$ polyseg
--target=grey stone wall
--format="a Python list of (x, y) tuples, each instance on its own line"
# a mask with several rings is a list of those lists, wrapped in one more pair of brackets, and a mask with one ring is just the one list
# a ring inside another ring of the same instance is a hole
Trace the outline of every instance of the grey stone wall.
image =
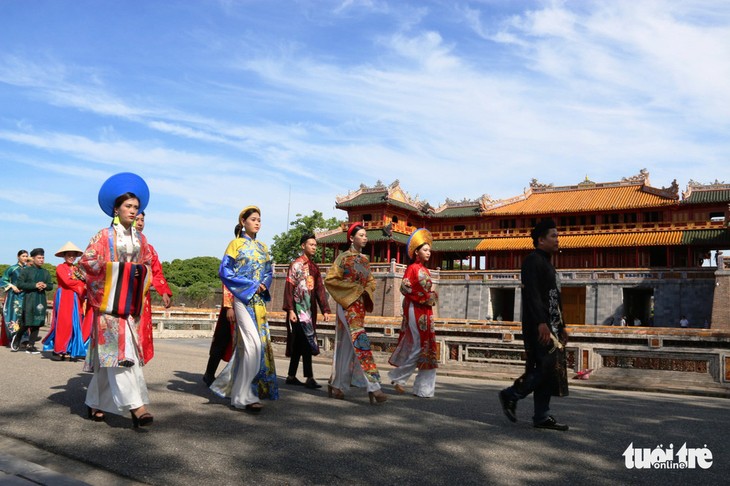
[[(561, 279), (563, 286), (585, 286), (585, 323), (589, 325), (619, 325), (621, 317), (629, 312), (624, 305), (625, 290), (652, 292), (654, 304), (654, 325), (664, 327), (678, 327), (681, 315), (687, 315), (692, 327), (702, 327), (704, 320), (712, 315), (716, 281), (711, 278), (688, 279), (684, 278), (641, 278), (644, 274), (630, 274), (638, 278), (624, 278), (618, 272), (611, 278), (583, 278), (586, 273), (576, 273), (569, 278)], [(435, 286), (439, 296), (439, 303), (435, 312), (436, 316), (448, 319), (495, 320), (501, 313), (506, 321), (508, 314), (504, 309), (510, 295), (514, 295), (513, 320), (520, 321), (521, 297), (520, 282), (513, 278), (491, 278), (485, 277), (466, 279), (440, 278)], [(373, 274), (376, 280), (375, 298), (373, 315), (380, 315), (388, 317), (400, 316), (402, 297), (398, 289), (402, 275), (392, 271), (380, 271)], [(271, 290), (272, 301), (267, 307), (271, 310), (281, 310), (286, 273), (277, 270)], [(334, 312), (335, 304), (330, 297), (330, 305)]]

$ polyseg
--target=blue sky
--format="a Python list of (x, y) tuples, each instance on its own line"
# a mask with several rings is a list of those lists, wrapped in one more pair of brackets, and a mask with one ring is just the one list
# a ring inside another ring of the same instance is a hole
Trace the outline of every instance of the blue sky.
[(406, 191), (437, 206), (447, 198), (510, 197), (521, 194), (532, 178), (558, 185), (576, 184), (587, 177), (597, 182), (614, 181), (648, 168), (654, 186), (728, 179), (730, 97), (730, 4), (713, 1), (459, 1), (83, 0), (1, 0), (0, 7), (0, 262), (13, 263), (17, 249), (43, 246), (52, 254), (69, 239), (83, 248), (94, 233), (109, 222), (96, 203), (99, 185), (114, 172), (133, 171), (145, 177), (152, 193), (145, 232), (163, 260), (222, 255), (242, 207), (254, 203), (263, 209), (260, 238), (267, 243), (287, 228), (287, 218), (316, 209), (343, 219), (345, 213), (334, 209), (335, 198), (364, 184), (399, 180)]

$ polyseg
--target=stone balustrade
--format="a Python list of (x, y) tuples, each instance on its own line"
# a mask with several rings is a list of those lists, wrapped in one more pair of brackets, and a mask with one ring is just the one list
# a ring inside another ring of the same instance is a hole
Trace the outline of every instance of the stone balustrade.
[[(574, 326), (568, 328), (570, 342), (566, 348), (569, 367), (572, 372), (594, 368), (594, 375), (610, 382), (611, 377), (631, 378), (639, 382), (646, 376), (659, 377), (678, 386), (684, 384), (726, 391), (730, 397), (730, 332), (710, 329), (649, 328), (601, 326)], [(524, 365), (524, 355), (520, 323), (464, 319), (439, 319), (435, 320), (440, 363), (452, 369), (461, 368), (519, 376)], [(211, 338), (218, 311), (183, 312), (154, 310), (155, 338), (194, 337)], [(367, 316), (366, 325), (373, 350), (379, 362), (385, 361), (396, 345), (401, 322), (399, 317)], [(286, 337), (285, 316), (283, 312), (269, 312), (270, 332), (274, 343), (284, 344)], [(323, 353), (331, 353), (334, 347), (335, 321), (323, 322), (319, 319), (318, 334)]]

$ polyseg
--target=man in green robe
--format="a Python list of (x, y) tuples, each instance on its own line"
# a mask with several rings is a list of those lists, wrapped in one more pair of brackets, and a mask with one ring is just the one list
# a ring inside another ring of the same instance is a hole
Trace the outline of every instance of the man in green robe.
[[(47, 299), (46, 292), (53, 290), (53, 282), (49, 271), (42, 267), (45, 259), (43, 248), (37, 248), (31, 251), (31, 265), (26, 266), (21, 273), (16, 286), (24, 292), (23, 312), (20, 321), (21, 326), (14, 338), (20, 340), (27, 329), (29, 333), (29, 340), (27, 345), (26, 352), (32, 354), (40, 354), (34, 344), (38, 337), (40, 327), (44, 325), (46, 320)], [(19, 349), (16, 344), (12, 349)]]

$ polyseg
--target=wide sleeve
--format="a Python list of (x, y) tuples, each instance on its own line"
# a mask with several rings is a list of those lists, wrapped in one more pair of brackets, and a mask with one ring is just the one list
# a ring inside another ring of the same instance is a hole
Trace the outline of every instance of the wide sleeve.
[(407, 269), (404, 275), (401, 285), (401, 292), (407, 300), (418, 305), (426, 305), (431, 306), (435, 304), (436, 293), (425, 289), (422, 284), (421, 279), (422, 275), (430, 280), (430, 276), (424, 268), (420, 265), (412, 264)]
[(223, 284), (222, 288), (223, 292), (222, 307), (225, 308), (232, 308), (233, 306), (233, 295)]
[(282, 309), (285, 311), (291, 311), (295, 310), (294, 297), (294, 289), (297, 284), (297, 271), (296, 267), (298, 262), (295, 261), (289, 266), (285, 283), (283, 303)]
[(172, 296), (172, 292), (164, 275), (158, 254), (152, 245), (148, 245), (151, 251), (152, 258), (151, 262), (152, 276), (152, 285), (159, 294)]
[(85, 283), (82, 281), (74, 278), (73, 273), (74, 268), (64, 263), (56, 266), (56, 275), (59, 288), (60, 288), (72, 291), (81, 297), (85, 290)]
[(34, 277), (35, 273), (31, 267), (25, 267), (21, 272), (16, 285), (20, 290), (25, 291), (32, 291), (36, 290), (35, 284), (36, 284)]
[(363, 291), (367, 294), (369, 298), (371, 303), (375, 303), (374, 294), (376, 287), (376, 283), (372, 272), (368, 272)]
[(44, 282), (46, 285), (46, 289), (45, 287), (44, 292), (52, 291), (54, 287), (54, 285), (52, 277), (49, 271), (44, 269), (43, 269), (45, 280), (44, 278)]
[(16, 267), (16, 265), (12, 265), (7, 268), (3, 274), (2, 279), (0, 279), (0, 287), (7, 291), (12, 284), (12, 273)]
[(103, 229), (96, 234), (90, 241), (86, 249), (79, 262), (79, 266), (83, 271), (86, 277), (87, 295), (87, 299), (92, 307), (99, 307), (103, 294), (106, 271), (106, 264), (108, 260), (109, 253), (108, 242), (108, 229)]
[(236, 258), (241, 245), (238, 239), (230, 242), (223, 257), (219, 270), (219, 276), (224, 285), (228, 288), (231, 293), (245, 304), (248, 304), (251, 299), (259, 289), (259, 280), (254, 278), (250, 272), (244, 272)]
[(266, 291), (261, 293), (261, 296), (264, 301), (269, 302), (271, 298), (269, 290), (273, 282), (273, 275), (274, 271), (272, 261), (267, 247), (262, 242), (261, 247), (263, 252), (265, 256), (265, 260), (263, 272), (261, 278), (260, 284), (264, 284)]
[(310, 274), (313, 274), (314, 284), (313, 294), (319, 306), (320, 310), (323, 314), (330, 314), (331, 312), (322, 277), (319, 269), (316, 264), (312, 263), (313, 269), (310, 269)]
[[(356, 281), (344, 278), (344, 266), (348, 257), (347, 252), (339, 255), (330, 268), (324, 280), (324, 284), (327, 290), (334, 300), (344, 308), (348, 307), (358, 299), (366, 289), (361, 284)], [(373, 291), (374, 289), (374, 281), (373, 283)]]
[(522, 286), (522, 296), (524, 313), (523, 318), (523, 323), (535, 327), (541, 323), (550, 323), (549, 309), (542, 297), (540, 281), (541, 267), (538, 257), (528, 257), (525, 261), (521, 272)]

